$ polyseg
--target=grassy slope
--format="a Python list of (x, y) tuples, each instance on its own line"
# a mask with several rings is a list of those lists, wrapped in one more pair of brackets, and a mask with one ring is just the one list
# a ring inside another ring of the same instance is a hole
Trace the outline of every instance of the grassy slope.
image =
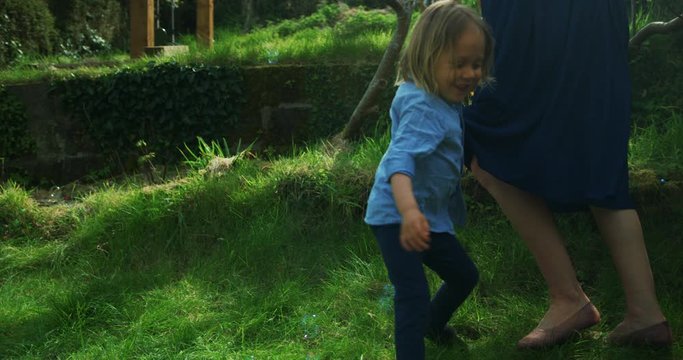
[[(198, 175), (161, 186), (143, 188), (135, 185), (104, 188), (67, 207), (39, 208), (23, 189), (6, 183), (0, 193), (0, 221), (4, 221), (0, 246), (0, 358), (219, 358), (242, 359), (388, 359), (392, 357), (392, 319), (386, 274), (371, 235), (360, 219), (373, 170), (387, 140), (367, 140), (350, 153), (330, 154), (321, 147), (275, 161), (243, 160), (226, 176), (206, 179)], [(530, 354), (513, 350), (515, 341), (535, 325), (545, 308), (545, 287), (530, 256), (495, 206), (470, 183), (470, 224), (459, 234), (482, 271), (481, 283), (451, 323), (462, 332), (465, 346), (448, 349), (427, 347), (430, 359), (465, 357), (475, 359), (528, 358)], [(590, 219), (583, 213), (559, 218), (583, 284), (604, 315), (603, 323), (574, 342), (539, 353), (550, 358), (639, 358), (668, 355), (639, 349), (611, 349), (602, 343), (605, 333), (621, 319), (623, 298), (615, 271)], [(644, 226), (661, 301), (677, 335), (683, 332), (681, 301), (683, 297), (681, 223), (683, 196), (676, 180), (660, 186), (650, 172), (633, 179), (643, 204)], [(683, 348), (677, 344), (671, 356), (683, 358)]]
[(100, 76), (131, 68), (140, 68), (149, 64), (173, 61), (185, 64), (207, 64), (216, 65), (237, 64), (247, 66), (273, 63), (284, 64), (298, 64), (378, 62), (390, 40), (396, 22), (394, 13), (387, 10), (361, 10), (347, 6), (329, 5), (321, 8), (312, 15), (298, 19), (284, 21), (257, 28), (246, 34), (237, 29), (216, 29), (214, 48), (209, 50), (198, 47), (193, 35), (185, 35), (180, 38), (180, 43), (188, 46), (190, 50), (187, 54), (161, 58), (155, 57), (146, 57), (130, 60), (127, 54), (121, 53), (90, 59), (75, 59), (58, 55), (46, 57), (28, 56), (20, 59), (8, 69), (0, 69), (0, 84), (11, 84), (68, 78), (75, 76)]
[[(361, 220), (362, 209), (376, 164), (387, 139), (364, 141), (348, 154), (328, 154), (322, 147), (273, 162), (242, 161), (229, 175), (211, 180), (195, 175), (174, 183), (148, 188), (135, 185), (107, 186), (67, 206), (39, 207), (24, 189), (5, 183), (0, 190), (0, 358), (141, 358), (302, 359), (388, 359), (392, 357), (392, 322), (387, 277), (372, 236)], [(578, 358), (595, 359), (683, 358), (683, 346), (677, 344), (669, 353), (638, 349), (612, 349), (603, 344), (605, 333), (620, 320), (624, 300), (615, 271), (590, 219), (584, 213), (559, 218), (583, 285), (603, 313), (603, 323), (571, 343), (535, 354), (514, 351), (514, 342), (534, 326), (546, 306), (545, 286), (529, 254), (492, 202), (470, 183), (470, 224), (459, 233), (481, 270), (481, 283), (451, 323), (461, 331), (466, 346), (446, 350), (428, 346), (429, 359), (469, 358), (476, 359)], [(645, 52), (644, 59), (659, 59), (656, 65), (638, 65), (649, 75), (636, 78), (636, 129), (631, 147), (635, 194), (638, 199), (660, 299), (679, 339), (683, 330), (682, 229), (683, 199), (681, 188), (683, 120), (680, 106), (679, 57)], [(280, 60), (287, 58), (289, 44), (281, 43)], [(310, 50), (313, 55), (327, 50)]]

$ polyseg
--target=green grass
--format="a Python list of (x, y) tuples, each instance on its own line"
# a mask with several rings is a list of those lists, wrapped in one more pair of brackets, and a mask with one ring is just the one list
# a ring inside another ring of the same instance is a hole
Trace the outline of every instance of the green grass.
[(222, 64), (229, 62), (245, 65), (319, 63), (378, 62), (391, 38), (396, 22), (394, 13), (389, 11), (356, 9), (341, 5), (329, 5), (321, 8), (310, 16), (295, 20), (288, 20), (252, 30), (246, 34), (237, 29), (221, 29), (216, 32), (214, 49), (209, 52), (198, 50), (193, 37), (183, 37), (181, 41), (189, 46), (193, 50), (186, 56), (180, 57), (180, 61)]
[[(217, 65), (236, 64), (245, 65), (334, 63), (378, 62), (391, 38), (396, 22), (395, 15), (392, 11), (358, 9), (335, 5), (327, 5), (307, 17), (270, 24), (256, 28), (244, 35), (238, 28), (216, 29), (214, 48), (209, 50), (198, 47), (193, 36), (179, 36), (179, 44), (188, 45), (190, 50), (188, 54), (162, 58), (145, 57), (131, 61), (125, 53), (114, 53), (91, 59), (77, 59), (60, 56), (38, 57), (28, 57), (20, 60), (10, 68), (0, 71), (0, 84), (21, 83), (44, 79), (56, 79), (74, 76), (95, 76), (114, 72), (121, 68), (142, 66), (150, 62), (176, 61), (182, 63), (199, 63)], [(99, 63), (107, 66), (91, 67), (85, 65)]]
[[(5, 182), (0, 188), (0, 359), (70, 358), (221, 359), (389, 359), (393, 357), (392, 320), (387, 275), (370, 231), (362, 222), (362, 213), (376, 165), (388, 143), (387, 134), (355, 144), (349, 152), (337, 153), (324, 144), (293, 150), (291, 155), (271, 160), (241, 156), (227, 175), (217, 177), (193, 171), (188, 176), (151, 187), (130, 179), (96, 186), (67, 205), (39, 206), (31, 195), (40, 191)], [(534, 326), (546, 308), (546, 288), (530, 254), (490, 198), (474, 187), (472, 178), (466, 178), (470, 223), (458, 234), (481, 270), (481, 282), (452, 320), (466, 346), (444, 349), (427, 344), (428, 359), (605, 359), (683, 359), (683, 346), (677, 342), (670, 352), (606, 347), (604, 335), (621, 320), (625, 303), (616, 272), (592, 222), (586, 214), (563, 215), (557, 218), (584, 287), (603, 314), (602, 323), (565, 345), (538, 352), (516, 352), (514, 343)], [(636, 69), (648, 69), (647, 76), (639, 76), (629, 160), (659, 297), (677, 338), (683, 331), (683, 279), (683, 242), (683, 195), (681, 191), (683, 115), (676, 96), (681, 87), (666, 74), (680, 67), (676, 56), (659, 57), (654, 48), (635, 62)], [(394, 16), (373, 12), (375, 28), (356, 37), (333, 36), (343, 28), (287, 25), (291, 33), (281, 36), (283, 25), (273, 24), (243, 36), (228, 30), (218, 32), (214, 52), (200, 53), (191, 40), (185, 40), (193, 50), (184, 61), (267, 63), (267, 48), (278, 52), (278, 63), (312, 61), (371, 61), (379, 58), (390, 35), (383, 26)], [(0, 81), (23, 81), (40, 76), (77, 76), (116, 69), (65, 69), (48, 72), (27, 62), (16, 70), (0, 73)], [(659, 61), (657, 66), (645, 66), (651, 58)], [(434, 275), (429, 274), (434, 289), (438, 284)], [(196, 153), (205, 155), (214, 151), (207, 148)], [(122, 66), (139, 66), (149, 59)], [(66, 63), (66, 58), (46, 61)]]
[(683, 149), (680, 148), (683, 143), (683, 112), (678, 112), (671, 110), (668, 120), (660, 123), (653, 122), (650, 126), (634, 128), (630, 148), (630, 164), (635, 168), (640, 168), (647, 167), (655, 171), (663, 176), (670, 174), (678, 174), (683, 173)]
[[(384, 136), (359, 142), (348, 152), (332, 152), (328, 146), (312, 145), (271, 161), (241, 157), (228, 174), (216, 177), (196, 172), (166, 184), (146, 186), (132, 182), (103, 186), (68, 205), (39, 207), (26, 189), (6, 182), (0, 193), (0, 358), (27, 358), (262, 359), (389, 359), (393, 357), (392, 316), (387, 275), (371, 234), (362, 221), (362, 210), (376, 165), (389, 139)], [(563, 215), (558, 220), (586, 290), (603, 313), (603, 323), (568, 344), (537, 353), (515, 351), (514, 343), (536, 324), (546, 307), (546, 289), (532, 258), (495, 205), (486, 197), (469, 198), (470, 223), (458, 234), (481, 270), (481, 283), (452, 320), (466, 346), (446, 349), (427, 344), (428, 359), (528, 359), (681, 358), (683, 349), (679, 343), (669, 353), (640, 349), (610, 348), (603, 343), (606, 333), (620, 321), (624, 306), (618, 279), (605, 248), (587, 214)], [(676, 334), (683, 333), (681, 301), (683, 297), (681, 225), (683, 194), (669, 185), (651, 193), (642, 215), (660, 300)], [(652, 184), (635, 181), (634, 190), (638, 193)], [(638, 166), (649, 166), (661, 160), (654, 158)], [(435, 275), (429, 274), (433, 288), (438, 285)]]

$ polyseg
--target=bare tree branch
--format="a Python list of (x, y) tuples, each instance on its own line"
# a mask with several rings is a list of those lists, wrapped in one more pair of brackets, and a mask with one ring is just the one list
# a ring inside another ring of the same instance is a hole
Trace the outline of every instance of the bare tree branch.
[(677, 17), (667, 22), (653, 22), (648, 24), (641, 29), (630, 39), (629, 44), (630, 48), (636, 48), (640, 47), (645, 40), (653, 35), (658, 34), (665, 34), (673, 32), (677, 30), (683, 29), (683, 13)]
[(378, 98), (381, 93), (392, 81), (395, 65), (406, 38), (410, 26), (411, 16), (417, 0), (388, 0), (388, 5), (397, 13), (397, 26), (391, 40), (371, 81), (341, 134), (336, 136), (344, 140), (349, 140), (358, 136), (364, 117), (375, 109)]

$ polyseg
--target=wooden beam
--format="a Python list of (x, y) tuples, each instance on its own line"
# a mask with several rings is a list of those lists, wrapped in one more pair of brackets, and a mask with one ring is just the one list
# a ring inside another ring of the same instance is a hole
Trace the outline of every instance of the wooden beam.
[(129, 6), (130, 24), (130, 54), (131, 58), (138, 58), (144, 55), (146, 47), (154, 46), (154, 0), (130, 0)]
[(198, 44), (208, 48), (213, 48), (214, 32), (214, 0), (197, 0), (196, 15), (197, 13), (196, 24), (196, 38)]

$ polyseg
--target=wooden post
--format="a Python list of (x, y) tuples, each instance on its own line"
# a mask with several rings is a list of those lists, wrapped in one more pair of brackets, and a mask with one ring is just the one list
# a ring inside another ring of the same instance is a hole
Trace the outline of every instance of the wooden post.
[(131, 28), (130, 29), (130, 54), (131, 58), (139, 58), (145, 54), (145, 48), (148, 47), (154, 46), (154, 0), (130, 0), (129, 7)]
[(196, 15), (197, 13), (196, 24), (196, 35), (197, 43), (208, 48), (213, 48), (214, 32), (214, 0), (197, 0)]

